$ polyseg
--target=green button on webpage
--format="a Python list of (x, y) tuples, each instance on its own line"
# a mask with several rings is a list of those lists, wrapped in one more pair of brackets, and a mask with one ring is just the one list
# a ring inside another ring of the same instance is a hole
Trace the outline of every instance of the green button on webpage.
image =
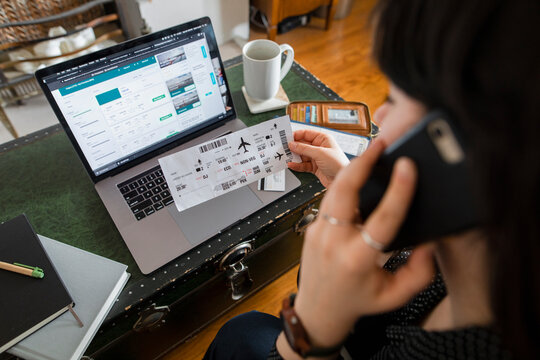
[(160, 117), (160, 121), (162, 121), (171, 117), (172, 117), (172, 113), (168, 113), (170, 114)]
[(177, 131), (175, 132), (174, 132), (166, 136), (166, 138), (169, 138), (178, 134), (180, 133)]
[(165, 98), (165, 94), (163, 94), (161, 95), (156, 97), (152, 99), (153, 102), (157, 101), (161, 99)]

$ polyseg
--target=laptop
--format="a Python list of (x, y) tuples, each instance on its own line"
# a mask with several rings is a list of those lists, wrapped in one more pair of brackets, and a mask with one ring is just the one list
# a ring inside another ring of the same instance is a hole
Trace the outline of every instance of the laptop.
[(244, 128), (244, 123), (237, 118), (225, 72), (210, 19), (206, 17), (129, 41), (37, 71), (36, 78), (93, 182), (98, 193), (143, 274), (150, 273), (299, 186), (300, 182), (290, 171), (286, 170), (286, 190), (282, 192), (258, 191), (256, 182), (181, 212), (177, 210), (158, 162), (158, 158)]

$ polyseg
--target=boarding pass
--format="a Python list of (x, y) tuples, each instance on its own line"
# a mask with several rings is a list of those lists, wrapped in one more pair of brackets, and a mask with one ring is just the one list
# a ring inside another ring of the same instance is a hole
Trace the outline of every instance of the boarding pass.
[(264, 122), (178, 152), (159, 159), (160, 164), (176, 206), (178, 210), (182, 211), (282, 170), (287, 169), (287, 162), (301, 162), (300, 157), (290, 151), (288, 145), (293, 139), (289, 115)]

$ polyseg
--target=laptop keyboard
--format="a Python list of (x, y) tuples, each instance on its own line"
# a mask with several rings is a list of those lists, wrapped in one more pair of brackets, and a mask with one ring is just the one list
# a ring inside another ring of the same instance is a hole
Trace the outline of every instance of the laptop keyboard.
[(169, 189), (159, 165), (137, 176), (117, 185), (127, 203), (138, 221), (162, 209), (166, 206), (173, 203), (173, 199), (169, 191)]

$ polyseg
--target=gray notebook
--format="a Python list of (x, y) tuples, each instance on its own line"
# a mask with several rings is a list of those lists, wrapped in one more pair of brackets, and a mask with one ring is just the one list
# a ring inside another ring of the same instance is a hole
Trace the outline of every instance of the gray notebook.
[(126, 272), (127, 266), (117, 262), (57, 241), (39, 235), (42, 244), (61, 277), (76, 305), (74, 309), (85, 325), (80, 328), (71, 313), (67, 312), (12, 347), (6, 352), (26, 359), (80, 359), (116, 300), (119, 294), (125, 285), (130, 275)]

